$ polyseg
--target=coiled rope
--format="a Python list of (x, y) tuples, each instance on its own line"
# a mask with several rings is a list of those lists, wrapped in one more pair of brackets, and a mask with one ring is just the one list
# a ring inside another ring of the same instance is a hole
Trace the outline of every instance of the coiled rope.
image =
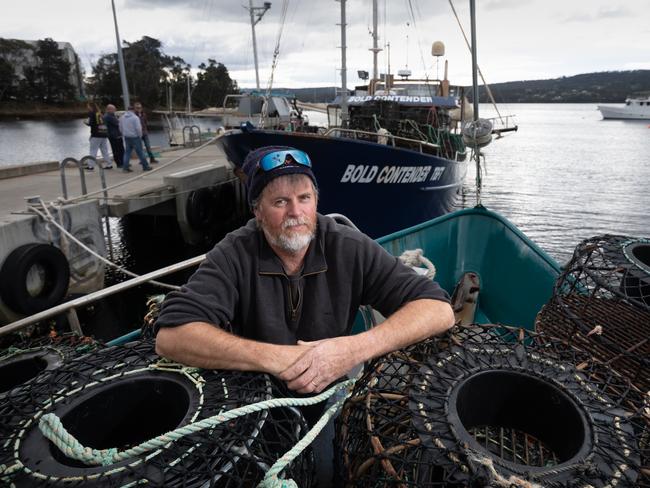
[(356, 380), (352, 379), (337, 384), (319, 395), (307, 398), (281, 398), (266, 400), (234, 409), (176, 429), (124, 451), (119, 451), (115, 448), (98, 450), (84, 446), (66, 430), (58, 416), (52, 413), (44, 415), (39, 421), (39, 427), (44, 436), (54, 443), (66, 456), (92, 466), (107, 466), (160, 448), (183, 437), (221, 424), (248, 414), (271, 408), (314, 405), (328, 399), (338, 391), (348, 389), (347, 394), (330, 407), (309, 432), (290, 450), (281, 457), (268, 471), (258, 486), (262, 488), (287, 488), (298, 487), (293, 480), (280, 479), (279, 475), (316, 437), (331, 418), (335, 416), (345, 400), (349, 395)]

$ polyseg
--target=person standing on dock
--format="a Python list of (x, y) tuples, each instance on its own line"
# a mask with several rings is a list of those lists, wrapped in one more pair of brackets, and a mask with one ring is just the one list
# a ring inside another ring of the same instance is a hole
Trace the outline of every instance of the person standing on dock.
[(142, 105), (139, 101), (134, 104), (135, 112), (140, 119), (142, 130), (142, 140), (146, 149), (148, 155), (150, 159), (150, 164), (155, 164), (158, 162), (155, 158), (151, 148), (148, 132), (148, 123), (147, 118)]
[(122, 136), (120, 130), (118, 117), (115, 115), (116, 107), (109, 103), (106, 107), (106, 112), (104, 115), (104, 120), (108, 133), (108, 138), (113, 154), (113, 159), (117, 166), (121, 168), (123, 164), (124, 154), (124, 148)]
[[(437, 283), (416, 273), (366, 235), (317, 212), (318, 191), (309, 156), (302, 151), (287, 147), (272, 146), (258, 149), (248, 154), (243, 165), (250, 204), (255, 216), (243, 227), (229, 234), (208, 253), (205, 261), (182, 288), (167, 295), (156, 323), (156, 350), (161, 355), (184, 364), (209, 369), (249, 370), (270, 373), (285, 383), (288, 389), (303, 394), (320, 392), (365, 361), (441, 333), (453, 326), (454, 318), (447, 294)], [(362, 333), (350, 335), (359, 305), (370, 305), (388, 317), (383, 323)]]
[(152, 169), (147, 162), (142, 145), (142, 130), (139, 117), (135, 114), (133, 106), (129, 106), (127, 111), (119, 120), (119, 127), (125, 142), (125, 150), (122, 171), (127, 172), (132, 172), (130, 165), (130, 160), (133, 149), (135, 150), (144, 171), (148, 171)]
[[(90, 128), (91, 133), (89, 141), (90, 143), (90, 155), (96, 158), (98, 149), (101, 153), (104, 160), (104, 169), (110, 169), (113, 167), (109, 155), (107, 140), (108, 134), (107, 128), (104, 122), (102, 113), (97, 103), (93, 102), (87, 103), (88, 113), (88, 119), (86, 123)], [(89, 159), (84, 168), (88, 170), (94, 170), (94, 161)]]

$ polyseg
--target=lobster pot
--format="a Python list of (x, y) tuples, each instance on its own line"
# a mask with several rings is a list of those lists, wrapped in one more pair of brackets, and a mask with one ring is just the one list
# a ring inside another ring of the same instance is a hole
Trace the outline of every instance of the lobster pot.
[(58, 368), (67, 360), (101, 347), (100, 343), (89, 337), (81, 336), (71, 333), (36, 338), (25, 337), (19, 336), (10, 346), (0, 351), (0, 404), (6, 396), (8, 392), (16, 388), (21, 388), (30, 385), (32, 381), (38, 381), (40, 373)]
[(338, 419), (336, 439), (341, 486), (450, 487), (485, 486), (650, 486), (648, 455), (648, 418), (643, 416), (644, 396), (623, 377), (595, 361), (586, 353), (552, 340), (539, 341), (535, 333), (498, 326), (476, 326), (461, 329), (384, 356), (367, 365)]
[[(33, 385), (30, 391), (13, 390), (0, 408), (0, 485), (18, 487), (47, 486), (119, 487), (132, 486), (196, 487), (236, 487), (257, 485), (274, 462), (298, 442), (308, 428), (298, 409), (281, 407), (252, 413), (217, 424), (211, 423), (201, 430), (181, 436), (177, 429), (234, 409), (279, 396), (278, 391), (267, 375), (250, 373), (196, 370), (162, 360), (155, 354), (152, 342), (139, 342), (99, 350), (66, 362)], [(85, 447), (100, 450), (114, 449), (126, 453), (123, 457), (103, 457), (93, 464), (86, 459), (79, 460), (72, 455), (67, 443), (63, 445), (49, 441), (39, 427), (39, 420), (47, 413), (56, 413), (65, 429)], [(280, 478), (292, 478), (301, 486), (310, 487), (312, 482), (313, 456), (310, 450), (305, 450), (279, 474)], [(140, 449), (144, 443), (168, 433), (154, 448)]]
[(536, 330), (555, 336), (589, 352), (629, 378), (644, 391), (650, 390), (650, 240), (620, 236), (606, 235), (588, 239), (577, 245), (572, 258), (557, 281), (552, 298), (543, 308), (536, 318)]

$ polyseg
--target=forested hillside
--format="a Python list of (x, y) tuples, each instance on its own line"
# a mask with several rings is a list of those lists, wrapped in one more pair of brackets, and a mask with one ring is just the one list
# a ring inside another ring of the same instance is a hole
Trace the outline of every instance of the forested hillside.
[[(603, 103), (621, 103), (628, 97), (650, 96), (650, 70), (634, 70), (590, 73), (552, 79), (519, 81), (493, 84), (490, 87), (497, 102), (510, 103), (576, 103), (580, 102)], [(326, 87), (291, 89), (277, 89), (282, 91), (296, 95), (299, 100), (307, 102), (329, 102), (334, 99), (335, 87)], [(479, 90), (480, 102), (489, 102), (484, 87)], [(470, 94), (471, 100), (471, 87), (466, 87), (466, 92)]]

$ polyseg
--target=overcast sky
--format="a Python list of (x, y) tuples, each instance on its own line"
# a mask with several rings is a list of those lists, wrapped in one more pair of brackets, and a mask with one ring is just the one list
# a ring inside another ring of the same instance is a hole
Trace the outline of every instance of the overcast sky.
[[(647, 17), (650, 0), (477, 0), (478, 62), (488, 83), (553, 78), (597, 71), (650, 69), (650, 23)], [(252, 39), (247, 0), (115, 0), (121, 38), (133, 42), (145, 35), (159, 39), (166, 54), (180, 56), (194, 67), (210, 58), (224, 63), (241, 87), (255, 87)], [(256, 26), (261, 87), (268, 85), (275, 46), (283, 24), (278, 62), (274, 75), (274, 86), (293, 87), (340, 85), (340, 3), (333, 0), (273, 0), (271, 8)], [(471, 59), (448, 0), (379, 0), (379, 47), (390, 42), (390, 72), (408, 67), (415, 77), (436, 76), (436, 61), (431, 55), (431, 42), (439, 40), (445, 42), (450, 81), (455, 84), (471, 84)], [(0, 37), (33, 40), (47, 37), (72, 43), (87, 70), (103, 54), (114, 52), (116, 47), (110, 0), (2, 0), (2, 13), (0, 17)], [(348, 88), (358, 83), (357, 70), (372, 71), (371, 37), (369, 32), (372, 26), (371, 0), (347, 0)], [(456, 9), (469, 37), (469, 0), (453, 0)], [(384, 73), (389, 58), (385, 49), (380, 55), (379, 71)], [(285, 23), (281, 22), (283, 7), (287, 4)], [(254, 0), (253, 6), (262, 6), (262, 0)], [(441, 60), (438, 68), (441, 77), (444, 65)]]

